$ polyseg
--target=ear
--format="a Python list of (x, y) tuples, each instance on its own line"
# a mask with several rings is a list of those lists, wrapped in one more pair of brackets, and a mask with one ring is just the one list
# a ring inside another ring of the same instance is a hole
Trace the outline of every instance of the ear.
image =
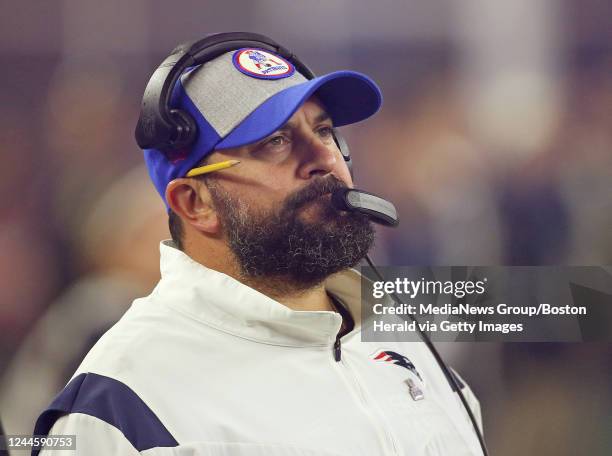
[(214, 210), (208, 189), (202, 183), (197, 180), (188, 178), (180, 178), (172, 181), (167, 185), (165, 194), (166, 200), (170, 208), (186, 223), (192, 226), (198, 231), (212, 235), (220, 234), (220, 223), (215, 210)]

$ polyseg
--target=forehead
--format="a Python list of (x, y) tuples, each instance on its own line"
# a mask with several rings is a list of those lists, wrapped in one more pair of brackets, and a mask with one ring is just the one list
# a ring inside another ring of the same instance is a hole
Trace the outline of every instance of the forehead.
[(314, 94), (300, 106), (300, 107), (284, 125), (280, 129), (288, 127), (295, 127), (300, 121), (304, 120), (310, 123), (316, 123), (331, 119), (322, 102)]

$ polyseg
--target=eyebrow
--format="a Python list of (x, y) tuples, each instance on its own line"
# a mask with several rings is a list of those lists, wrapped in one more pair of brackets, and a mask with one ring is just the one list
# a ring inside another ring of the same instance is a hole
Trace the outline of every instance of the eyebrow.
[[(314, 123), (319, 123), (331, 119), (330, 115), (327, 112), (323, 111), (314, 119)], [(295, 127), (295, 122), (288, 121), (287, 123), (277, 130), (278, 131), (283, 131), (288, 130)]]

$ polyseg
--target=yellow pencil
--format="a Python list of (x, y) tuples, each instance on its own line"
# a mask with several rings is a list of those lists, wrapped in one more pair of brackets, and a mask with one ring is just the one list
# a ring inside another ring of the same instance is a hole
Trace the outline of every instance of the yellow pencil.
[(192, 177), (209, 173), (228, 168), (233, 167), (241, 162), (238, 160), (229, 160), (221, 162), (212, 164), (194, 168), (189, 171), (186, 175), (186, 177)]

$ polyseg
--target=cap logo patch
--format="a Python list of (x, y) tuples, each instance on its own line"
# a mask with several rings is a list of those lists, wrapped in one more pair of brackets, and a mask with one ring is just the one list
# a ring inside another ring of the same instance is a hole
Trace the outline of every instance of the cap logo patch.
[(286, 60), (265, 50), (252, 48), (244, 48), (235, 52), (232, 59), (235, 67), (244, 74), (255, 78), (264, 79), (276, 79), (287, 78), (294, 74), (295, 70), (294, 66)]

